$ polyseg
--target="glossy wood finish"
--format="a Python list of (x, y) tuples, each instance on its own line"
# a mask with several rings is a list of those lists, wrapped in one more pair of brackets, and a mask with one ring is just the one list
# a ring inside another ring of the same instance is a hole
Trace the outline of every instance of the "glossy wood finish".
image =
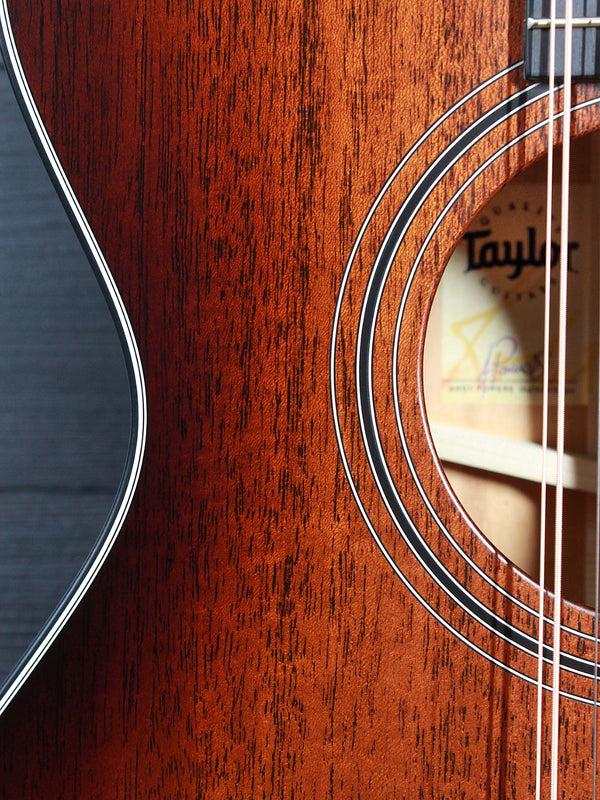
[[(521, 58), (522, 3), (433, 0), (426, 10), (414, 2), (137, 3), (14, 0), (10, 10), (28, 79), (61, 159), (125, 299), (139, 341), (148, 388), (149, 432), (145, 466), (134, 507), (105, 567), (51, 651), (0, 720), (0, 793), (6, 798), (264, 798), (532, 797), (535, 693), (527, 683), (476, 652), (418, 603), (377, 549), (343, 471), (333, 424), (329, 382), (330, 351), (337, 297), (353, 243), (375, 198), (406, 152), (445, 111), (484, 81)], [(518, 71), (459, 108), (412, 156), (380, 208), (360, 250), (361, 267), (341, 311), (346, 340), (336, 342), (341, 377), (336, 396), (352, 470), (372, 520), (412, 584), (448, 623), (483, 650), (529, 675), (533, 660), (468, 618), (422, 570), (390, 522), (362, 449), (354, 396), (354, 331), (372, 259), (401, 202), (429, 163), (471, 122), (522, 81)], [(418, 377), (426, 314), (442, 263), (477, 208), (507, 179), (544, 149), (540, 134), (511, 149), (475, 182), (440, 227), (410, 296), (402, 340), (401, 398), (410, 450), (429, 497), (476, 564), (527, 605), (535, 602), (536, 588), (473, 534), (451, 502), (422, 427)], [(436, 529), (399, 452), (392, 471), (408, 509), (441, 558), (475, 596), (535, 634), (529, 616), (464, 567)], [(402, 245), (409, 263), (454, 185), (521, 126), (544, 116), (539, 102), (484, 137), (457, 165), (423, 207)], [(564, 744), (563, 796), (584, 796), (580, 781), (589, 785), (590, 707), (564, 701), (565, 726), (575, 738)], [(375, 369), (378, 413), (387, 422), (385, 448), (394, 449), (390, 376)], [(392, 320), (402, 285), (391, 286), (377, 331), (376, 354), (390, 351), (385, 314)], [(589, 631), (589, 617), (578, 608), (566, 608), (566, 620)], [(566, 675), (565, 688), (584, 695), (587, 681)], [(593, 113), (577, 117), (580, 130), (595, 124)]]

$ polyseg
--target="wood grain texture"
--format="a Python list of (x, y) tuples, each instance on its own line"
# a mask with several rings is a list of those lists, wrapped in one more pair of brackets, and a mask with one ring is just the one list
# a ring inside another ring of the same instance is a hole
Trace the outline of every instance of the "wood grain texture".
[[(465, 104), (415, 152), (382, 204), (361, 246), (359, 268), (343, 305), (342, 377), (336, 398), (358, 488), (375, 525), (409, 581), (438, 615), (437, 620), (408, 590), (377, 549), (345, 476), (334, 431), (329, 382), (330, 352), (336, 301), (348, 256), (374, 199), (409, 148), (455, 103), (489, 78), (521, 58), (521, 3), (434, 0), (425, 11), (417, 3), (321, 2), (234, 3), (116, 2), (22, 1), (9, 4), (25, 69), (59, 155), (119, 284), (138, 337), (148, 388), (149, 434), (143, 477), (128, 522), (101, 574), (47, 657), (0, 721), (0, 790), (6, 798), (354, 798), (531, 797), (534, 692), (499, 664), (530, 674), (533, 659), (469, 618), (423, 571), (392, 524), (361, 446), (353, 361), (361, 303), (373, 258), (400, 204), (426, 168), (467, 126), (522, 82), (514, 73)], [(439, 270), (476, 209), (508, 178), (543, 151), (541, 136), (531, 136), (485, 170), (440, 226), (409, 296), (400, 344), (400, 393), (408, 444), (429, 497), (475, 564), (509, 591), (507, 600), (475, 571), (466, 572), (427, 509), (399, 451), (393, 478), (413, 519), (447, 568), (479, 599), (515, 625), (534, 630), (522, 604), (534, 603), (537, 589), (471, 532), (450, 500), (423, 428), (419, 376), (423, 330)], [(541, 101), (477, 141), (420, 209), (398, 255), (398, 283), (389, 283), (375, 338), (377, 413), (386, 423), (383, 447), (395, 449), (389, 365), (389, 332), (408, 265), (454, 187), (518, 128), (544, 116)], [(582, 776), (589, 783), (590, 713), (582, 702), (563, 703), (564, 720), (578, 745), (564, 748), (563, 796), (577, 796)], [(565, 608), (565, 619), (589, 632), (589, 617), (579, 608)], [(589, 689), (586, 680), (566, 675), (565, 688), (582, 695)], [(592, 112), (577, 119), (582, 130), (596, 123)], [(479, 656), (468, 640), (498, 661)]]

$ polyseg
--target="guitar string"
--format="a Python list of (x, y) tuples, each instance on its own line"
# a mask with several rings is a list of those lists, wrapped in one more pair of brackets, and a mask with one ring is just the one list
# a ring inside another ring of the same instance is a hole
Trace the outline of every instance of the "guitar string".
[[(592, 800), (596, 800), (597, 794), (597, 775), (598, 759), (597, 755), (598, 733), (598, 680), (599, 646), (598, 638), (599, 630), (600, 604), (600, 349), (597, 355), (597, 363), (598, 373), (596, 377), (596, 501), (595, 528), (595, 561), (594, 584), (595, 593), (594, 604), (594, 622), (593, 627), (594, 639), (593, 721), (592, 746)], [(600, 342), (600, 315), (596, 322), (597, 341)], [(600, 293), (600, 281), (596, 288), (596, 298), (598, 301)], [(598, 170), (597, 165), (594, 174), (594, 179), (597, 180)], [(598, 266), (598, 257), (596, 261)]]
[(562, 589), (563, 480), (565, 424), (567, 299), (569, 211), (570, 143), (572, 36), (572, 0), (567, 0), (565, 7), (563, 118), (563, 146), (561, 178), (560, 243), (558, 369), (556, 432), (557, 469), (556, 482), (555, 520), (553, 638), (551, 782), (551, 800), (558, 800), (559, 731), (560, 727), (560, 656)]
[(541, 800), (542, 742), (543, 710), (543, 659), (545, 630), (544, 619), (546, 548), (545, 542), (546, 534), (547, 476), (548, 446), (549, 383), (550, 315), (552, 252), (551, 242), (552, 228), (553, 175), (554, 161), (554, 116), (555, 70), (556, 14), (556, 0), (551, 0), (549, 39), (549, 82), (548, 105), (548, 155), (546, 185), (546, 214), (545, 237), (546, 244), (545, 261), (544, 306), (543, 369), (542, 426), (542, 472), (540, 502), (539, 561), (539, 591), (537, 689), (536, 742), (536, 800)]
[[(598, 374), (596, 380), (596, 495), (595, 536), (595, 562), (594, 585), (595, 592), (594, 605), (594, 665), (593, 708), (592, 759), (593, 766), (592, 775), (592, 800), (596, 800), (597, 794), (597, 775), (598, 759), (597, 755), (598, 733), (598, 680), (599, 646), (598, 638), (599, 632), (600, 602), (600, 349), (597, 355)], [(596, 323), (597, 341), (600, 342), (600, 314)], [(600, 281), (596, 289), (596, 298), (599, 299), (600, 291)], [(593, 176), (597, 180), (598, 170), (596, 165)]]
[[(600, 608), (600, 471), (598, 467), (600, 461), (600, 353), (599, 351), (597, 364), (598, 368), (596, 406), (596, 463), (597, 467), (596, 478), (595, 561), (594, 585), (595, 589), (594, 614), (594, 664), (593, 715), (592, 752), (593, 769), (592, 774), (592, 800), (596, 800), (597, 794), (596, 786), (597, 764), (597, 738), (598, 710), (598, 668), (599, 650), (598, 635)], [(600, 317), (597, 321), (597, 341), (600, 342)], [(597, 297), (600, 290), (597, 288)]]
[[(596, 498), (595, 521), (595, 554), (594, 577), (594, 618), (593, 625), (594, 647), (593, 700), (592, 749), (592, 800), (597, 800), (597, 776), (598, 708), (598, 680), (599, 646), (598, 638), (599, 630), (600, 604), (600, 471), (599, 467), (600, 461), (600, 350), (597, 357), (598, 379), (597, 377), (596, 416)], [(600, 317), (596, 322), (597, 341), (600, 342)], [(596, 288), (597, 296), (600, 289)]]
[[(593, 763), (592, 778), (592, 800), (596, 800), (597, 751), (598, 703), (598, 675), (599, 645), (598, 641), (600, 608), (600, 467), (600, 350), (597, 363), (598, 368), (596, 406), (596, 462), (597, 466), (596, 479), (595, 558), (595, 573), (594, 577), (595, 587), (594, 620), (594, 665), (593, 712), (592, 759)], [(597, 322), (597, 341), (600, 342), (600, 316)], [(599, 287), (596, 291), (598, 300)]]

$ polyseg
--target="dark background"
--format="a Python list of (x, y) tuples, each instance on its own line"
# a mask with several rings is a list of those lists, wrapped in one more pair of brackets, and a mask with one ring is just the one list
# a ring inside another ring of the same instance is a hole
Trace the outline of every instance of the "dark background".
[(116, 332), (95, 278), (48, 177), (22, 117), (0, 57), (0, 684), (6, 677), (62, 596), (100, 531), (114, 497), (124, 464), (129, 428), (129, 399), (124, 362)]

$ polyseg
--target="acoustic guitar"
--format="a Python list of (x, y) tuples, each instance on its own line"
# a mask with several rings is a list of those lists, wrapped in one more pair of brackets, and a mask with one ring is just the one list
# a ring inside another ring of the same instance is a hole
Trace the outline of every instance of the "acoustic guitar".
[[(29, 124), (106, 294), (123, 342), (131, 380), (132, 428), (128, 465), (111, 517), (75, 584), (3, 691), (0, 724), (0, 797), (24, 798), (432, 798), (595, 798), (598, 652), (594, 591), (580, 575), (562, 582), (560, 548), (539, 567), (496, 541), (492, 530), (534, 487), (542, 541), (562, 541), (562, 528), (551, 523), (553, 504), (566, 521), (565, 546), (579, 562), (596, 547), (582, 535), (595, 500), (580, 482), (594, 437), (583, 424), (594, 404), (593, 351), (595, 213), (591, 178), (597, 177), (593, 131), (600, 125), (596, 2), (557, 5), (506, 0), (214, 2), (194, 0), (2, 0), (4, 57)], [(468, 359), (445, 348), (468, 321), (544, 301), (552, 286), (563, 299), (551, 302), (547, 358), (534, 339), (516, 354), (514, 328), (482, 336), (483, 356), (468, 342)], [(583, 246), (567, 219), (570, 146), (581, 209), (588, 208), (592, 242)], [(491, 476), (524, 464), (528, 446), (556, 465), (556, 482), (529, 475)], [(564, 211), (537, 199), (549, 153)], [(582, 320), (576, 346), (562, 345), (567, 322)], [(523, 540), (526, 525), (508, 521), (508, 538)], [(573, 370), (564, 363), (571, 350), (587, 356)], [(551, 219), (549, 239), (530, 219)], [(514, 239), (498, 225), (523, 225)], [(574, 422), (579, 432), (563, 434), (561, 420)], [(508, 440), (508, 468), (496, 458)], [(468, 494), (484, 502), (469, 509)]]

